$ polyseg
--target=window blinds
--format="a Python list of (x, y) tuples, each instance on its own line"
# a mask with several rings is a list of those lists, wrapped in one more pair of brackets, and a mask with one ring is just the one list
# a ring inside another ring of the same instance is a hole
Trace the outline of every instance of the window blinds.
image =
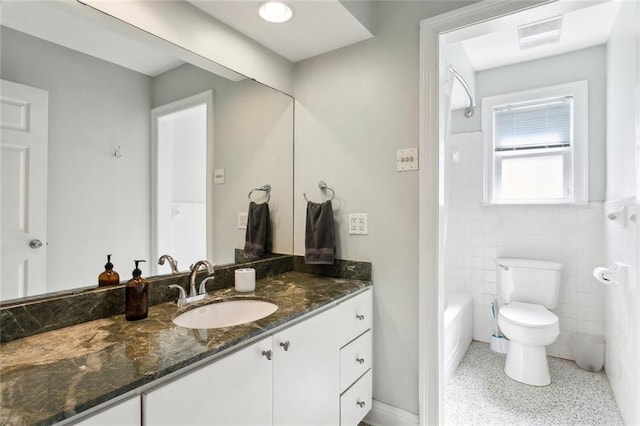
[(571, 145), (572, 113), (573, 97), (563, 97), (524, 104), (496, 107), (494, 109), (494, 150), (499, 151), (567, 147)]

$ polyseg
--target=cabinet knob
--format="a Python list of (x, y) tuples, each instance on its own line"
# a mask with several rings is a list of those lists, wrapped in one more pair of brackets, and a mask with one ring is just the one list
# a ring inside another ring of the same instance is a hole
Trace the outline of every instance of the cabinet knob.
[(365, 319), (364, 315), (358, 314), (357, 316), (356, 314), (356, 319), (361, 320), (361, 321)]
[(366, 401), (357, 401), (357, 405), (361, 408), (362, 408), (366, 405), (365, 402)]
[(266, 350), (262, 352), (262, 355), (266, 357), (269, 360), (271, 360), (273, 355), (271, 350)]
[(356, 358), (356, 362), (359, 364), (363, 364), (365, 362), (364, 358)]
[(286, 340), (288, 341), (282, 342), (280, 342), (280, 346), (285, 350), (283, 351), (288, 351), (290, 345), (290, 341)]

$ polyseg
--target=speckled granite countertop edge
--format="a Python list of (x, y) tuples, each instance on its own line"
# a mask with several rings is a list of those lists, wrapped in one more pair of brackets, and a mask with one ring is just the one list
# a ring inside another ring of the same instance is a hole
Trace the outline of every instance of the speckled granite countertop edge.
[(191, 330), (174, 325), (172, 320), (179, 311), (174, 303), (164, 303), (150, 308), (148, 319), (129, 323), (120, 315), (93, 321), (17, 340), (0, 345), (0, 423), (13, 425), (30, 424), (50, 424), (61, 421), (140, 388), (151, 388), (162, 382), (167, 376), (189, 371), (190, 367), (226, 354), (281, 328), (314, 311), (320, 311), (371, 286), (371, 281), (325, 277), (299, 272), (288, 272), (259, 280), (256, 285), (256, 291), (251, 293), (237, 293), (234, 288), (226, 288), (210, 293), (208, 299), (198, 304), (205, 304), (217, 299), (255, 298), (272, 301), (280, 307), (275, 313), (258, 321), (227, 328), (204, 330)]

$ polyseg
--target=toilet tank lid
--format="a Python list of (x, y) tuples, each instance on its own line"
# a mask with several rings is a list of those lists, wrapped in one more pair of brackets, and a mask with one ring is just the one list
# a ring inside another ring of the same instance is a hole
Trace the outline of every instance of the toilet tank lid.
[(563, 269), (563, 264), (559, 262), (550, 261), (546, 260), (530, 259), (518, 258), (497, 258), (495, 262), (499, 265), (518, 267), (526, 268), (543, 269), (550, 269), (559, 270)]

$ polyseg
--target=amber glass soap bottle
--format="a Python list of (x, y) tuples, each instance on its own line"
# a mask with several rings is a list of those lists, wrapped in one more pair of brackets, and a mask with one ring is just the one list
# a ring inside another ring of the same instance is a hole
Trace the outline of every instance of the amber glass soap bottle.
[(100, 274), (98, 278), (99, 283), (99, 287), (115, 285), (119, 284), (120, 280), (119, 274), (113, 270), (114, 265), (110, 262), (111, 254), (107, 255), (107, 262), (105, 265), (105, 271)]
[(139, 268), (139, 262), (146, 262), (143, 260), (135, 260), (135, 268), (132, 273), (134, 277), (126, 283), (125, 290), (125, 308), (126, 320), (131, 321), (141, 320), (147, 317), (148, 313), (148, 282), (141, 277), (142, 272)]

